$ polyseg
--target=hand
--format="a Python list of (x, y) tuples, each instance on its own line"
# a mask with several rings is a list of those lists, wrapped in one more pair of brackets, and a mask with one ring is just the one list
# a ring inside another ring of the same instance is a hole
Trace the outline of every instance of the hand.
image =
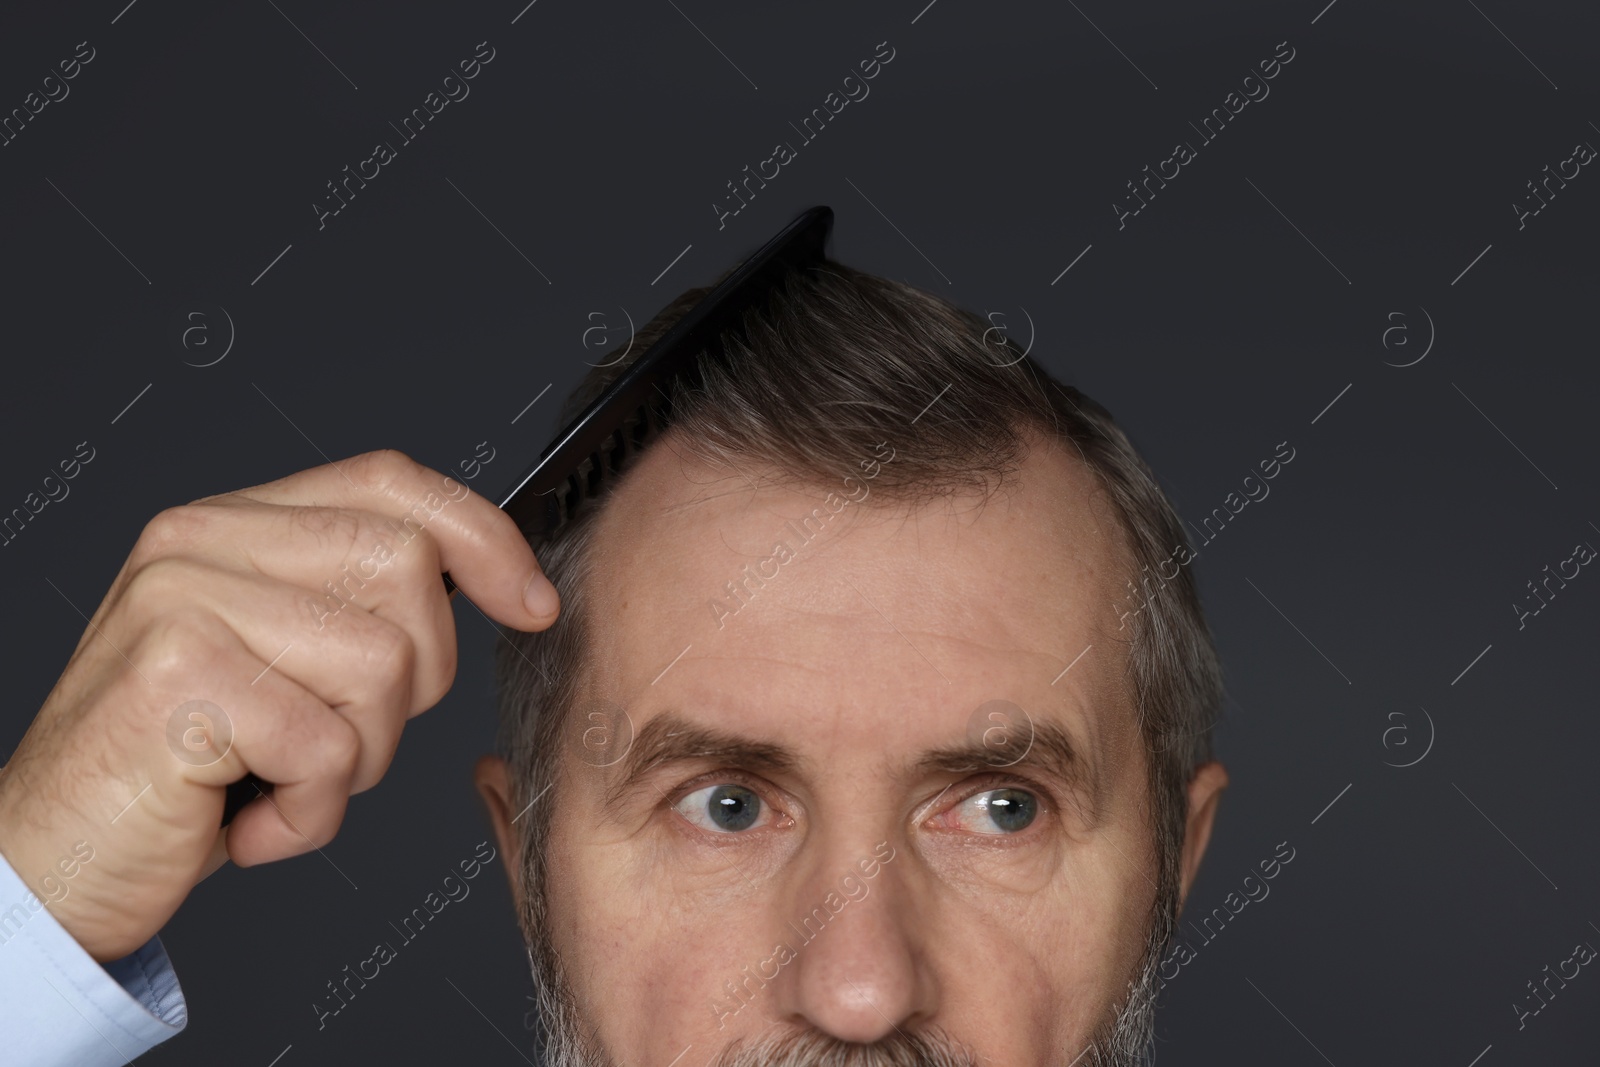
[[(349, 796), (376, 785), (389, 765), (406, 721), (436, 704), (451, 687), (458, 660), (453, 618), (441, 571), (493, 620), (523, 631), (543, 630), (555, 621), (559, 600), (513, 520), (468, 488), (393, 451), (378, 451), (162, 512), (148, 523), (12, 759), (0, 771), (0, 851), (73, 937), (98, 961), (116, 960), (141, 946), (166, 923), (196, 883), (229, 859), (245, 867), (325, 846), (336, 834)], [(249, 772), (277, 785), (218, 830), (226, 785)], [(81, 841), (93, 852), (64, 882), (59, 862)]]

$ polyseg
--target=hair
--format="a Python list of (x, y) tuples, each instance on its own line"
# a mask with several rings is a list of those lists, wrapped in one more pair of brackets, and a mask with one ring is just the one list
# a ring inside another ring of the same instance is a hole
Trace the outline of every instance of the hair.
[[(747, 342), (732, 331), (698, 357), (704, 383), (692, 389), (678, 381), (670, 390), (670, 444), (714, 465), (753, 466), (802, 484), (838, 484), (874, 443), (888, 440), (895, 448), (895, 462), (882, 465), (872, 487), (881, 499), (904, 504), (1008, 484), (1034, 441), (1071, 445), (1115, 508), (1131, 588), (1189, 546), (1184, 527), (1153, 473), (1105, 408), (1073, 387), (1063, 385), (986, 320), (930, 293), (830, 261), (789, 274), (763, 312), (745, 312)], [(527, 812), (519, 833), (522, 898), (518, 914), (531, 955), (549, 956), (545, 855), (552, 805), (534, 802), (557, 784), (564, 727), (582, 695), (585, 649), (605, 620), (592, 618), (587, 600), (596, 517), (627, 471), (537, 549), (541, 566), (561, 594), (562, 612), (553, 627), (535, 634), (507, 630), (497, 652), (500, 753), (509, 763), (513, 810)], [(1125, 622), (1129, 625), (1127, 675), (1151, 777), (1150, 814), (1163, 887), (1176, 885), (1187, 810), (1186, 787), (1196, 767), (1211, 758), (1211, 732), (1222, 701), (1221, 671), (1190, 568), (1180, 565)], [(564, 426), (711, 289), (686, 290), (633, 337), (625, 354), (609, 353), (578, 385), (559, 414)], [(1176, 895), (1161, 891), (1152, 920), (1163, 944), (1176, 922)]]

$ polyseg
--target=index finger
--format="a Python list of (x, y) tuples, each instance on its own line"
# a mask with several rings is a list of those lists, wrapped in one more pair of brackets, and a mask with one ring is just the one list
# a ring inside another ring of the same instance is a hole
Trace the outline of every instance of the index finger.
[(559, 598), (514, 520), (489, 501), (460, 482), (415, 461), (398, 450), (386, 449), (365, 453), (230, 494), (263, 503), (359, 509), (386, 515), (405, 525), (427, 529), (439, 546), (441, 563), (457, 587), (494, 620), (523, 631), (543, 630), (553, 623), (559, 610)]

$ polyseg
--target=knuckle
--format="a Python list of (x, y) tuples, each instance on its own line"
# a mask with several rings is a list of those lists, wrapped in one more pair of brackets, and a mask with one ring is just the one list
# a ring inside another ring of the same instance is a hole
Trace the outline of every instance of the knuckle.
[(406, 454), (396, 449), (379, 449), (354, 456), (346, 463), (346, 473), (357, 486), (363, 489), (380, 493), (392, 486), (399, 480), (417, 469), (418, 464)]
[(336, 728), (328, 731), (319, 748), (323, 765), (347, 779), (353, 776), (361, 755), (361, 738), (356, 729), (340, 716)]
[(137, 566), (127, 580), (124, 596), (137, 615), (147, 618), (176, 611), (183, 607), (197, 603), (195, 594), (201, 579), (201, 568), (183, 559), (170, 556), (158, 556)]
[(210, 528), (210, 520), (201, 508), (191, 505), (168, 507), (159, 512), (147, 522), (136, 542), (133, 555), (136, 562), (144, 562), (165, 556), (192, 545), (204, 539)]
[[(320, 849), (327, 846), (335, 839), (343, 821), (343, 811), (338, 809), (318, 811), (303, 828), (304, 839), (310, 842), (312, 847)], [(296, 827), (297, 832), (301, 828)]]
[(408, 633), (400, 627), (382, 620), (376, 620), (378, 625), (373, 626), (362, 642), (364, 667), (370, 671), (370, 676), (392, 683), (396, 679), (409, 680), (416, 663), (417, 653), (414, 642)]
[(448, 639), (442, 642), (439, 652), (438, 672), (442, 689), (437, 695), (436, 699), (441, 699), (453, 683), (458, 667), (458, 649), (457, 644), (452, 635)]
[(457, 651), (453, 640), (440, 648), (435, 661), (424, 677), (422, 690), (412, 695), (413, 701), (412, 710), (417, 713), (438, 704), (452, 688), (457, 668)]
[(210, 613), (196, 607), (184, 606), (168, 610), (153, 618), (146, 626), (132, 652), (139, 665), (136, 669), (153, 683), (159, 685), (165, 683), (180, 689), (187, 683), (211, 669), (218, 656), (214, 641), (219, 624)]
[(324, 848), (331, 844), (336, 837), (342, 820), (336, 820), (331, 817), (317, 820), (305, 836), (314, 848)]
[[(309, 774), (320, 779), (332, 779), (347, 785), (353, 778), (359, 763), (361, 752), (361, 737), (355, 727), (337, 712), (321, 714), (306, 740), (305, 767)], [(330, 837), (339, 820), (331, 817), (327, 831)]]

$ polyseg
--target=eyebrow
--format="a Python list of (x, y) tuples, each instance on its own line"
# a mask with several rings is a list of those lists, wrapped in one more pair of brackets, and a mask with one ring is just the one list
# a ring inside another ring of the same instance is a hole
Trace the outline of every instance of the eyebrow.
[(640, 729), (621, 764), (619, 776), (606, 792), (604, 802), (607, 808), (615, 809), (630, 795), (640, 789), (645, 778), (661, 766), (698, 760), (709, 760), (764, 774), (791, 773), (800, 768), (803, 762), (795, 753), (779, 744), (757, 741), (726, 731), (692, 723), (676, 712), (669, 711), (658, 715)]
[[(604, 806), (614, 810), (642, 787), (646, 778), (657, 769), (674, 764), (707, 760), (762, 774), (790, 774), (807, 766), (808, 762), (782, 744), (754, 740), (735, 733), (692, 723), (676, 711), (659, 713), (640, 729), (619, 767), (620, 773), (604, 795)], [(1089, 801), (1088, 812), (1079, 811), (1091, 825), (1098, 821), (1099, 779), (1067, 731), (1055, 723), (1034, 723), (1031, 742), (1019, 760), (997, 760), (995, 750), (979, 742), (966, 742), (929, 750), (902, 765), (913, 775), (932, 773), (968, 774), (985, 770), (1003, 772), (1009, 768), (1037, 770), (1052, 779), (1075, 801), (1079, 796)]]

